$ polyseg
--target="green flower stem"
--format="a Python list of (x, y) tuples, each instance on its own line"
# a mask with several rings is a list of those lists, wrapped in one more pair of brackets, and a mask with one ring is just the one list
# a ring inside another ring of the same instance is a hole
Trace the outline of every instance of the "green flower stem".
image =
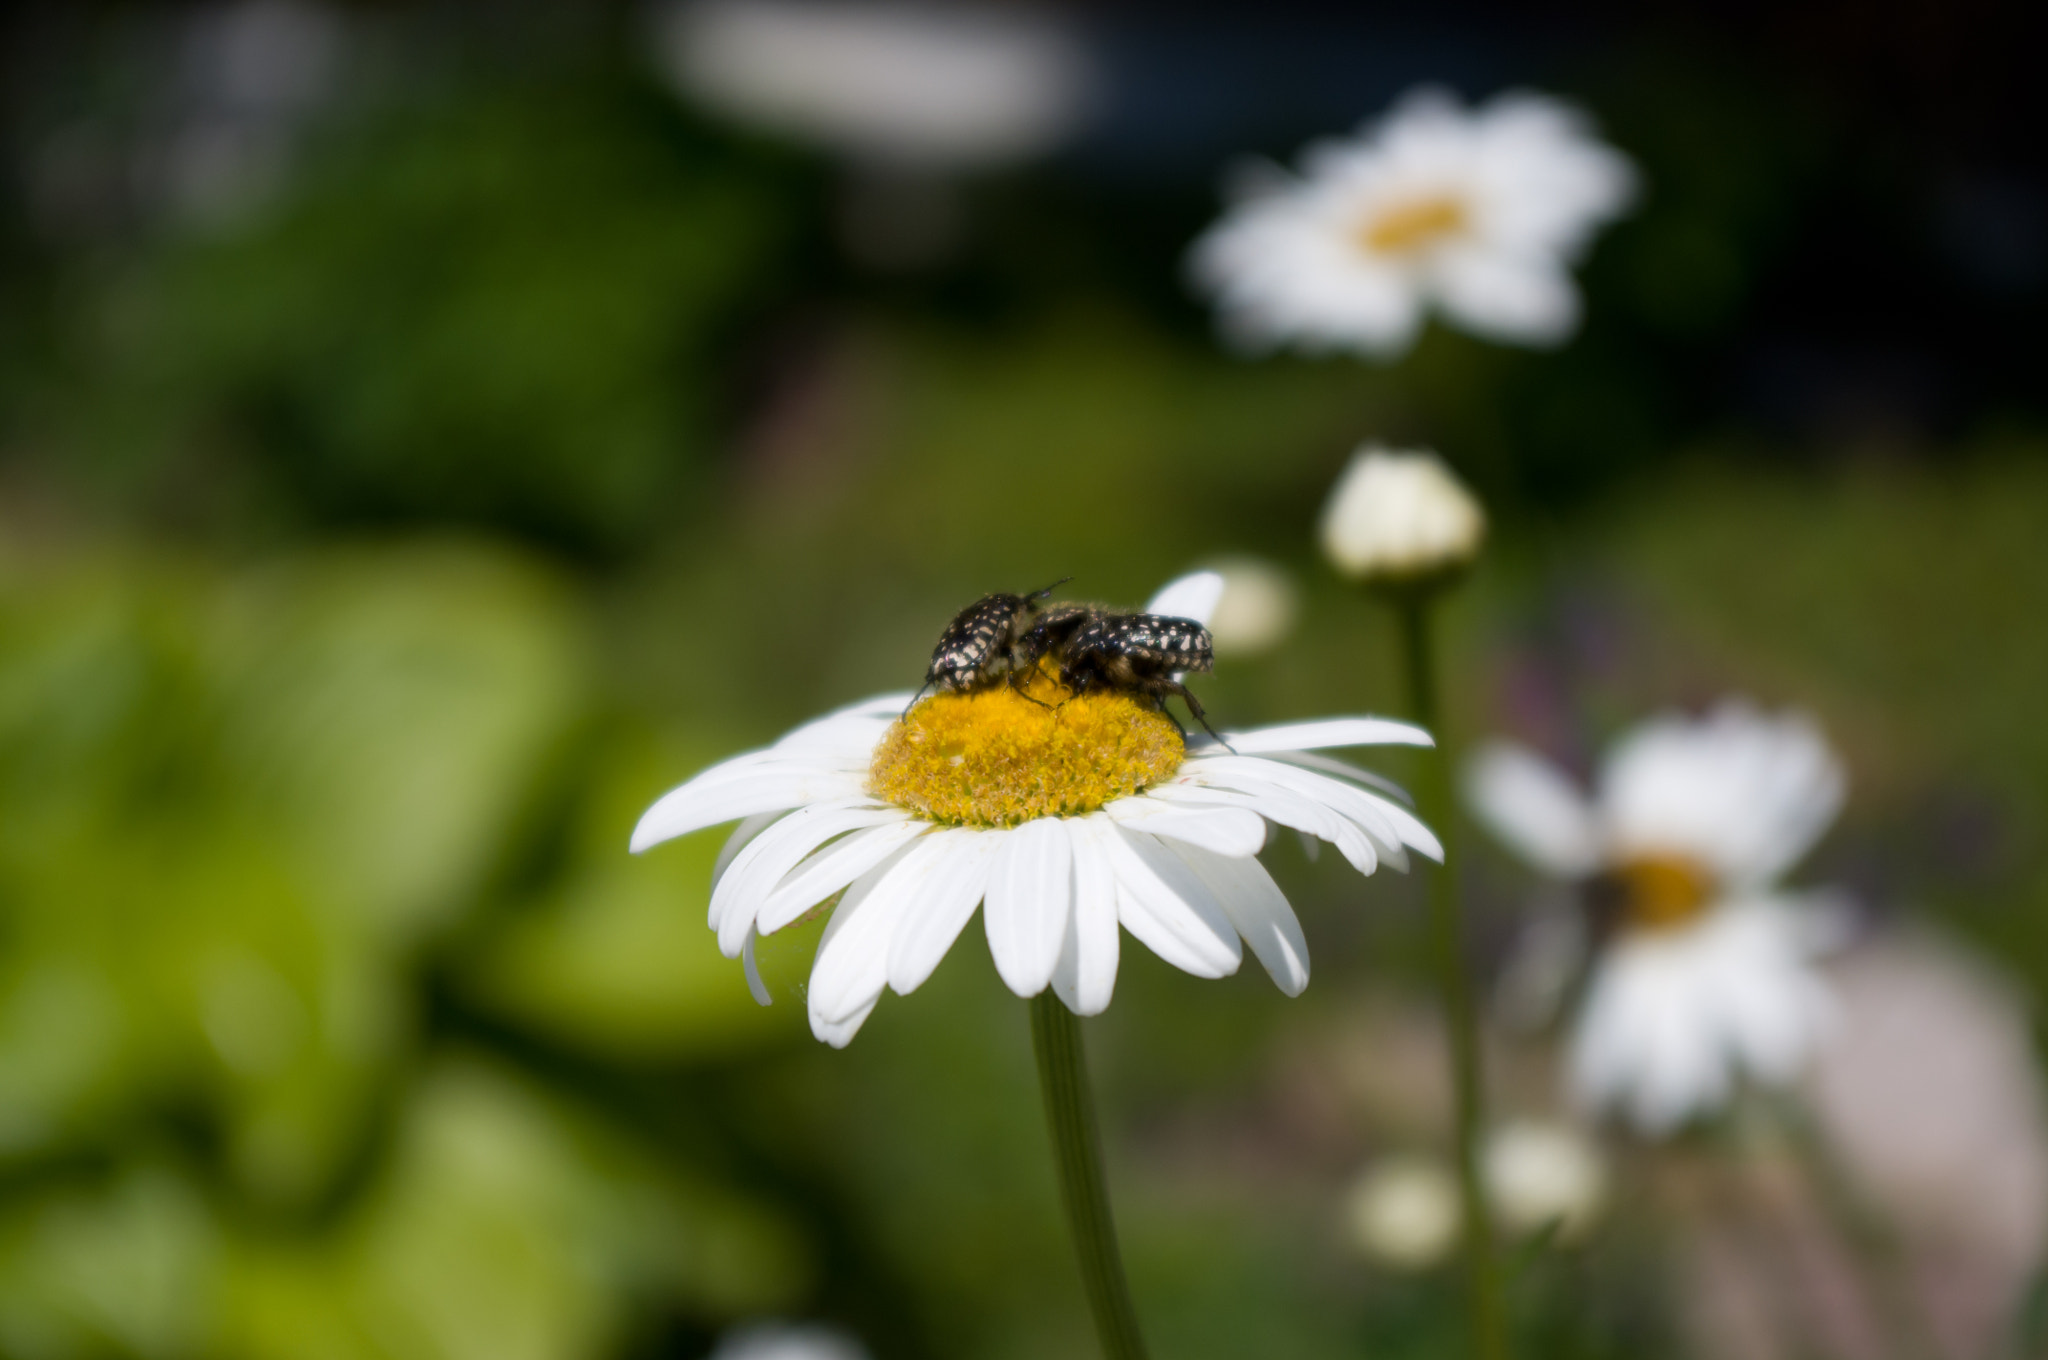
[(1505, 1360), (1509, 1354), (1491, 1208), (1480, 1165), (1484, 1118), (1479, 1029), (1465, 954), (1464, 926), (1453, 843), (1454, 815), (1450, 770), (1441, 724), (1431, 614), (1436, 591), (1424, 584), (1396, 596), (1412, 717), (1439, 740), (1437, 749), (1424, 753), (1416, 789), (1419, 812), (1445, 845), (1445, 864), (1427, 869), (1430, 932), (1447, 1022), (1455, 1110), (1456, 1166), (1462, 1192), (1463, 1240), (1469, 1283), (1475, 1356), (1480, 1360)]
[(1143, 1360), (1147, 1353), (1139, 1329), (1117, 1244), (1104, 1176), (1096, 1120), (1086, 1074), (1078, 1020), (1049, 988), (1030, 1001), (1034, 1046), (1063, 1201), (1090, 1305), (1106, 1360)]

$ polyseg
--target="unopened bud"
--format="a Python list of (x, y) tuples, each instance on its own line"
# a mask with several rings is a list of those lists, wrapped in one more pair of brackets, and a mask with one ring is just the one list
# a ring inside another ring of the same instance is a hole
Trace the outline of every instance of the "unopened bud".
[(1322, 517), (1321, 536), (1324, 550), (1342, 573), (1369, 582), (1408, 583), (1447, 575), (1468, 564), (1476, 556), (1487, 526), (1480, 504), (1443, 461), (1433, 453), (1396, 451), (1369, 445), (1358, 452), (1340, 478)]
[(1529, 1234), (1552, 1229), (1562, 1241), (1581, 1236), (1605, 1207), (1608, 1171), (1598, 1149), (1576, 1131), (1564, 1125), (1517, 1119), (1496, 1129), (1483, 1155), (1485, 1176), (1501, 1224), (1514, 1234)]
[(1448, 1168), (1432, 1158), (1403, 1156), (1386, 1159), (1355, 1180), (1345, 1200), (1346, 1227), (1353, 1246), (1379, 1263), (1401, 1270), (1423, 1270), (1440, 1262), (1455, 1248), (1460, 1232), (1461, 1202), (1457, 1184)]

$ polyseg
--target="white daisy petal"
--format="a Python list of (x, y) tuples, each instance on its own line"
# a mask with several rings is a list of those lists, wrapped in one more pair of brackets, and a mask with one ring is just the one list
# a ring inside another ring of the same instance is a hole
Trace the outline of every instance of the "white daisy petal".
[(1072, 846), (1074, 882), (1073, 914), (1051, 982), (1064, 1003), (1078, 1015), (1095, 1015), (1106, 1009), (1112, 999), (1120, 952), (1116, 875), (1102, 838), (1118, 834), (1104, 818), (1064, 819), (1060, 824), (1068, 831)]
[[(1226, 733), (1226, 739), (1234, 754), (1246, 756), (1327, 748), (1378, 745), (1432, 747), (1436, 742), (1426, 730), (1408, 723), (1376, 717), (1343, 717), (1310, 722), (1276, 725), (1248, 731)], [(1190, 756), (1201, 755), (1222, 749), (1213, 739), (1202, 739), (1190, 745)]]
[(1809, 963), (1807, 931), (1798, 911), (1767, 900), (1724, 904), (1722, 930), (1728, 935), (1724, 1019), (1730, 1051), (1746, 1070), (1765, 1082), (1782, 1083), (1795, 1078), (1834, 1017), (1832, 996)]
[(1145, 834), (1118, 828), (1116, 835), (1101, 837), (1118, 883), (1119, 918), (1124, 927), (1166, 961), (1194, 975), (1214, 978), (1233, 974), (1241, 963), (1242, 951), (1238, 933), (1205, 884), (1162, 843)]
[(1192, 844), (1173, 844), (1169, 847), (1199, 875), (1284, 995), (1299, 996), (1309, 981), (1308, 946), (1297, 916), (1271, 876), (1255, 858), (1217, 855)]
[(710, 766), (685, 783), (682, 787), (711, 788), (738, 782), (764, 773), (816, 771), (845, 773), (848, 765), (844, 759), (807, 748), (786, 749), (770, 747), (742, 753)]
[(850, 831), (908, 820), (908, 814), (898, 809), (868, 805), (862, 802), (830, 801), (814, 803), (796, 809), (756, 836), (734, 859), (728, 872), (715, 883), (708, 914), (727, 958), (737, 956), (773, 888), (802, 861), (822, 845)]
[[(1236, 968), (1204, 956), (1189, 947), (1166, 918), (1120, 880), (1116, 889), (1118, 919), (1120, 926), (1164, 961), (1196, 977), (1215, 979), (1234, 974)], [(1174, 911), (1185, 911), (1176, 904)]]
[(1274, 787), (1249, 792), (1197, 783), (1174, 782), (1151, 789), (1146, 796), (1165, 801), (1202, 805), (1221, 805), (1246, 808), (1275, 823), (1296, 829), (1313, 844), (1325, 841), (1334, 844), (1359, 873), (1370, 876), (1378, 866), (1379, 852), (1372, 839), (1361, 828), (1337, 812), (1313, 800)]
[(742, 952), (743, 970), (750, 992), (758, 1004), (765, 1007), (772, 1005), (772, 997), (759, 971), (756, 956), (757, 932), (750, 928), (747, 933)]
[(832, 712), (792, 730), (777, 740), (772, 750), (782, 751), (802, 749), (811, 750), (840, 748), (845, 733), (878, 728), (877, 737), (902, 714), (912, 701), (913, 693), (906, 691), (875, 696)]
[(1441, 863), (1444, 850), (1435, 835), (1407, 809), (1348, 783), (1282, 762), (1244, 757), (1223, 756), (1188, 762), (1177, 777), (1250, 792), (1279, 790), (1303, 796), (1332, 809), (1362, 827), (1378, 844), (1389, 859), (1405, 845)]
[(1464, 780), (1466, 799), (1475, 816), (1501, 841), (1539, 869), (1560, 878), (1579, 878), (1595, 872), (1601, 864), (1601, 845), (1592, 810), (1567, 777), (1553, 765), (1521, 747), (1499, 742), (1479, 749), (1468, 762)]
[(1443, 863), (1444, 849), (1438, 837), (1407, 806), (1364, 790), (1355, 790), (1339, 781), (1329, 781), (1345, 791), (1340, 809), (1373, 837), (1380, 847), (1383, 861), (1404, 872), (1408, 869), (1405, 849), (1413, 849), (1428, 859)]
[(690, 832), (768, 812), (831, 799), (863, 797), (862, 780), (857, 776), (812, 765), (752, 770), (730, 779), (696, 779), (664, 795), (643, 816), (634, 831), (629, 845), (634, 854)]
[[(1384, 862), (1404, 873), (1409, 868), (1405, 847), (1413, 847), (1426, 857), (1442, 862), (1443, 852), (1439, 839), (1406, 807), (1362, 790), (1343, 795), (1337, 809), (1372, 838)], [(1338, 784), (1339, 788), (1349, 789), (1348, 785)]]
[(1271, 752), (1268, 758), (1334, 775), (1369, 787), (1412, 809), (1415, 804), (1412, 795), (1393, 780), (1338, 759), (1307, 751)]
[[(782, 809), (756, 814), (742, 820), (726, 840), (713, 866), (711, 877), (714, 884), (722, 877), (736, 855), (761, 831), (786, 814)], [(711, 922), (712, 928), (717, 928), (715, 919)]]
[(835, 1021), (827, 1021), (814, 1009), (808, 1014), (814, 1037), (836, 1048), (845, 1048), (880, 1001), (881, 989), (877, 989), (865, 1002), (843, 1018)]
[(1240, 858), (1255, 855), (1264, 847), (1266, 826), (1263, 817), (1249, 809), (1220, 806), (1200, 808), (1181, 806), (1159, 799), (1140, 796), (1123, 799), (1107, 804), (1102, 811), (1121, 826), (1153, 835), (1203, 846), (1217, 853)]
[(1035, 996), (1049, 984), (1066, 941), (1074, 913), (1074, 857), (1071, 835), (1059, 819), (1042, 819), (1026, 823), (1003, 836), (990, 869), (984, 911), (984, 924), (995, 965), (1006, 986), (1021, 998)]
[(1574, 1091), (1589, 1108), (1620, 1107), (1645, 1132), (1664, 1133), (1719, 1096), (1726, 1086), (1716, 1039), (1694, 1021), (1697, 1008), (1692, 975), (1682, 968), (1673, 969), (1669, 952), (1654, 941), (1628, 941), (1609, 951), (1596, 968), (1574, 1034), (1569, 1064)]
[(1205, 625), (1209, 623), (1222, 596), (1225, 583), (1224, 577), (1216, 571), (1198, 571), (1176, 579), (1158, 591), (1146, 605), (1142, 612), (1178, 618), (1188, 618)]
[(1757, 803), (1774, 814), (1753, 824), (1739, 862), (1729, 866), (1731, 884), (1746, 888), (1769, 884), (1805, 855), (1838, 815), (1846, 794), (1846, 774), (1814, 722), (1800, 714), (1782, 715), (1773, 722), (1740, 704), (1724, 705), (1714, 718), (1720, 726), (1755, 730), (1754, 740), (1769, 749), (1757, 751)]
[(1629, 932), (1609, 946), (1597, 965), (1573, 1034), (1570, 1070), (1575, 1091), (1589, 1106), (1620, 1108), (1644, 1132), (1664, 1133), (1726, 1101), (1740, 1077), (1776, 1085), (1794, 1079), (1824, 1032), (1831, 1013), (1830, 998), (1808, 962), (1797, 916), (1774, 902), (1714, 904), (1698, 921), (1685, 926)]
[(1474, 249), (1447, 252), (1432, 271), (1435, 290), (1445, 312), (1472, 334), (1538, 348), (1560, 344), (1576, 330), (1581, 314), (1577, 291), (1564, 265), (1553, 257), (1525, 258), (1477, 245)]
[(828, 921), (815, 958), (808, 986), (808, 1006), (815, 1020), (838, 1023), (871, 1004), (887, 983), (888, 961), (892, 940), (915, 893), (943, 856), (946, 847), (936, 834), (919, 837), (853, 881)]
[(890, 987), (900, 994), (908, 994), (928, 978), (965, 926), (985, 894), (992, 854), (1013, 832), (953, 828), (932, 833), (926, 840), (936, 846), (934, 865), (918, 885), (891, 942), (887, 974)]
[(1839, 811), (1845, 785), (1841, 768), (1813, 723), (1797, 714), (1770, 718), (1741, 703), (1728, 703), (1700, 721), (1673, 715), (1644, 724), (1615, 749), (1601, 773), (1599, 809), (1609, 855), (1682, 853), (1707, 866), (1732, 887), (1749, 891), (1769, 884), (1803, 854)]
[(826, 846), (793, 869), (774, 889), (758, 912), (757, 929), (771, 935), (806, 915), (820, 903), (846, 887), (911, 842), (930, 831), (930, 825), (916, 820), (883, 824), (867, 831), (851, 834)]

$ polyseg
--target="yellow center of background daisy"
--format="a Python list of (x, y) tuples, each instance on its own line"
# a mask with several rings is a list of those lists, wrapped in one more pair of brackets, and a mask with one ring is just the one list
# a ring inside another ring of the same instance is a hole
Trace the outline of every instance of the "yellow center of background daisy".
[(1665, 929), (1686, 924), (1700, 915), (1710, 901), (1712, 882), (1707, 872), (1694, 861), (1678, 855), (1647, 855), (1625, 862), (1614, 871), (1623, 888), (1625, 920), (1631, 926), (1644, 929)]
[(1175, 722), (1147, 700), (1110, 691), (1076, 695), (1039, 670), (1014, 689), (1007, 684), (972, 693), (937, 694), (920, 702), (886, 734), (873, 756), (868, 787), (872, 795), (942, 823), (1007, 827), (1040, 817), (1085, 815), (1172, 775), (1185, 757), (1185, 743)]
[(1414, 253), (1466, 229), (1470, 218), (1465, 205), (1460, 199), (1446, 195), (1418, 199), (1398, 204), (1370, 217), (1359, 226), (1356, 233), (1359, 243), (1370, 253), (1392, 255)]

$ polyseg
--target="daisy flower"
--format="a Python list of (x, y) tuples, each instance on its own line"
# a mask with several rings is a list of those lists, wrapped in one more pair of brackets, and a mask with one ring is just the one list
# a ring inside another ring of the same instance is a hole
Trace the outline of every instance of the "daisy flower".
[[(1071, 695), (1042, 671), (1022, 685), (929, 696), (905, 712), (910, 693), (887, 694), (820, 717), (767, 748), (719, 763), (661, 798), (644, 814), (630, 841), (634, 852), (709, 826), (739, 821), (715, 867), (709, 921), (726, 956), (743, 958), (757, 1001), (770, 1000), (752, 961), (756, 941), (833, 904), (806, 989), (812, 1032), (835, 1047), (847, 1044), (888, 988), (907, 995), (929, 977), (979, 907), (999, 976), (1021, 998), (1052, 989), (1075, 1014), (1097, 1014), (1110, 1004), (1123, 930), (1177, 968), (1206, 979), (1235, 973), (1247, 945), (1288, 996), (1308, 983), (1308, 948), (1293, 909), (1256, 857), (1274, 823), (1332, 843), (1363, 874), (1384, 863), (1405, 869), (1407, 849), (1441, 860), (1442, 848), (1390, 783), (1321, 752), (1335, 747), (1432, 744), (1421, 728), (1376, 717), (1340, 717), (1227, 733), (1228, 744), (1188, 737), (1149, 699), (1110, 690)], [(1146, 611), (1206, 621), (1223, 588), (1216, 573), (1196, 573), (1164, 588)]]
[(1779, 878), (1810, 848), (1840, 810), (1845, 782), (1840, 765), (1813, 723), (1797, 715), (1770, 716), (1730, 701), (1703, 718), (1662, 717), (1626, 737), (1604, 762), (1593, 798), (1583, 798), (1565, 774), (1526, 750), (1501, 744), (1478, 753), (1469, 770), (1468, 794), (1474, 812), (1501, 840), (1542, 872), (1585, 885), (1589, 901), (1614, 915), (1592, 970), (1570, 1043), (1569, 1074), (1578, 1097), (1595, 1108), (1617, 1108), (1645, 1132), (1664, 1132), (1727, 1101), (1741, 1077), (1779, 1085), (1797, 1074), (1826, 1026), (1831, 1003), (1811, 961), (1830, 943), (1830, 915), (1814, 897), (1778, 887)]
[(1196, 282), (1217, 299), (1226, 335), (1248, 349), (1263, 350), (1291, 342), (1313, 351), (1350, 350), (1370, 356), (1394, 356), (1410, 346), (1431, 304), (1457, 325), (1496, 341), (1541, 346), (1560, 343), (1576, 328), (1580, 305), (1569, 271), (1597, 228), (1628, 206), (1636, 177), (1627, 159), (1592, 135), (1586, 119), (1567, 104), (1529, 92), (1507, 93), (1469, 111), (1445, 90), (1423, 87), (1404, 96), (1381, 121), (1366, 124), (1353, 138), (1315, 143), (1303, 154), (1299, 175), (1265, 163), (1246, 176), (1238, 202), (1194, 247), (1190, 266)]

